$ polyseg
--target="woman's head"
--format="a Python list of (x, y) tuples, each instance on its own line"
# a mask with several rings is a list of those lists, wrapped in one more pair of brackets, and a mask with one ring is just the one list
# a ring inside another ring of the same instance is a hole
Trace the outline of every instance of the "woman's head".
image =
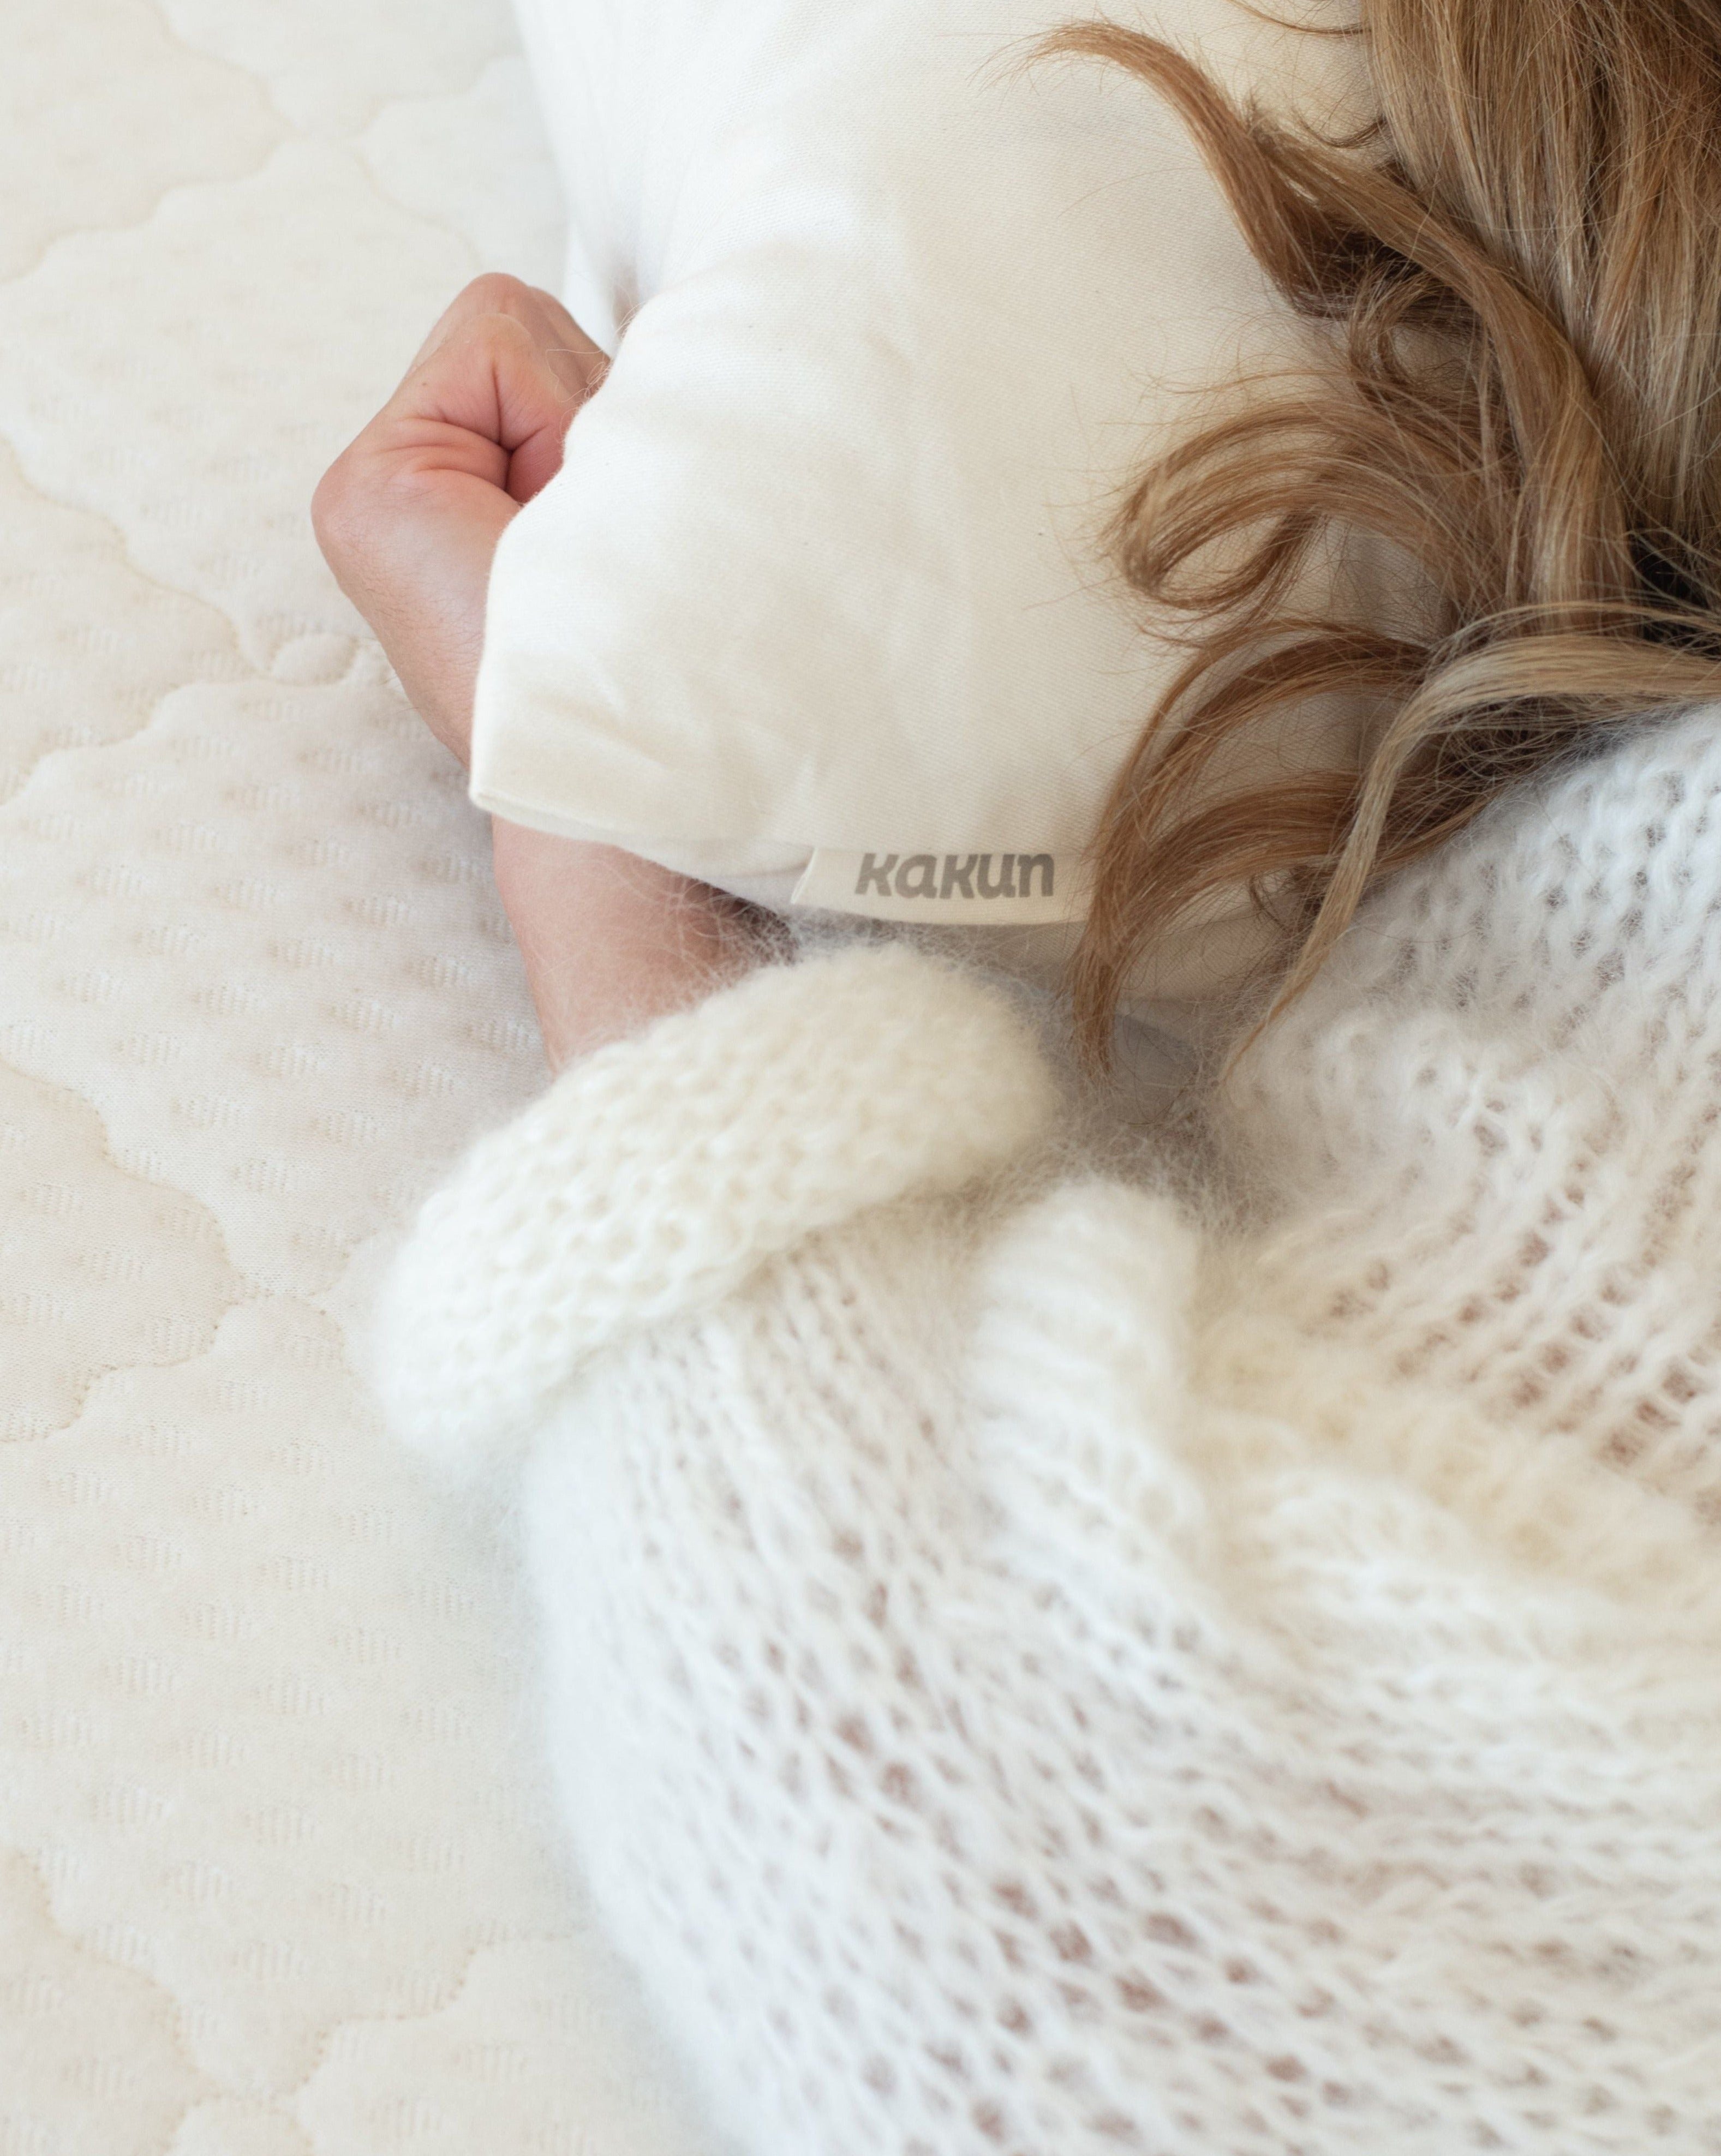
[[(1075, 970), (1078, 1028), (1097, 1054), (1131, 968), (1186, 907), (1212, 890), (1247, 880), (1285, 928), (1279, 1006), (1306, 984), (1374, 880), (1454, 834), (1508, 785), (1625, 717), (1721, 696), (1721, 14), (1709, 0), (1364, 0), (1355, 33), (1367, 38), (1380, 118), (1347, 143), (1287, 131), (1236, 105), (1173, 47), (1107, 23), (1071, 27), (1047, 49), (1121, 64), (1174, 104), (1197, 137), (1263, 270), (1300, 314), (1325, 326), (1331, 364), (1175, 449), (1132, 485), (1112, 531), (1123, 575), (1192, 657), (1151, 719), (1111, 798), (1097, 843), (1096, 901)], [(1416, 628), (1309, 616), (1292, 588), (1314, 547), (1361, 531), (1402, 548), (1420, 572), (1428, 607)], [(1232, 787), (1215, 781), (1253, 732), (1315, 696), (1356, 696), (1369, 711), (1360, 767)]]

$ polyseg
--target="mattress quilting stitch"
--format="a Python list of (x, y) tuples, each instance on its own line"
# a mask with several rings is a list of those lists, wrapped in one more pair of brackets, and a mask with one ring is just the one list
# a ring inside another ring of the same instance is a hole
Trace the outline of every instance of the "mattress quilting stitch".
[(436, 1497), (383, 1437), (359, 1366), (366, 1300), (392, 1239), (463, 1144), (543, 1082), (530, 1008), (488, 875), (485, 829), (316, 555), (306, 508), (317, 473), (372, 408), (455, 289), (485, 266), (554, 279), (559, 213), (510, 22), (495, 1), (80, 0), (10, 13), (0, 159), (10, 213), (0, 245), (0, 2147), (52, 2156), (433, 2156), (476, 2148), (665, 2156), (703, 2145), (678, 2087), (588, 1917), (547, 1817), (531, 1707), (529, 1645), (495, 1531)]

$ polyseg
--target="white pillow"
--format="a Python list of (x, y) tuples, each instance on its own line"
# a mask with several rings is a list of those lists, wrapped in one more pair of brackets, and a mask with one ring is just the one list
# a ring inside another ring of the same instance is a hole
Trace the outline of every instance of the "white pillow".
[[(1188, 134), (1165, 103), (1116, 70), (1087, 63), (1020, 65), (1026, 41), (1074, 12), (1055, 0), (519, 0), (527, 42), (563, 176), (574, 232), (563, 293), (573, 313), (617, 357), (605, 385), (571, 426), (563, 471), (509, 527), (495, 562), (475, 714), (472, 798), (494, 814), (556, 832), (605, 836), (747, 895), (905, 920), (1062, 921), (1082, 911), (1076, 864), (1121, 759), (1181, 656), (1133, 623), (1100, 558), (1097, 531), (1119, 480), (1211, 413), (1180, 393), (1307, 351), (1303, 331), (1266, 288)], [(1216, 0), (1122, 13), (1196, 54), (1225, 80), (1332, 126), (1354, 126), (1371, 107), (1357, 40), (1296, 37)]]

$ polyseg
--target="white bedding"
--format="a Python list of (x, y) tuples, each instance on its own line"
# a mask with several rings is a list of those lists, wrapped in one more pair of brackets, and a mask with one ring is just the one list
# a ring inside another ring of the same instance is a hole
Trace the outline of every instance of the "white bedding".
[[(602, 834), (765, 903), (965, 928), (1079, 922), (1088, 910), (1083, 858), (1124, 758), (1189, 654), (1124, 601), (1099, 531), (1127, 479), (1221, 417), (1261, 407), (1259, 380), (1315, 357), (1307, 324), (1271, 289), (1182, 115), (1119, 67), (1027, 62), (1038, 39), (1083, 10), (1064, 0), (521, 0), (521, 19), (573, 215), (566, 292), (575, 315), (616, 352), (606, 383), (569, 430), (563, 465), (503, 534), (491, 578), (472, 734), (473, 798), (501, 815), (551, 831)], [(1240, 100), (1352, 133), (1378, 102), (1359, 41), (1277, 25), (1225, 0), (1126, 0), (1119, 20), (1183, 48)], [(1227, 933), (1180, 932), (1135, 987), (1145, 1000), (1220, 993), (1260, 943), (1258, 910), (1242, 886), (1216, 895)], [(1306, 706), (1256, 750), (1265, 770), (1341, 767), (1354, 752), (1355, 697)], [(1306, 562), (1297, 595), (1307, 608), (1349, 610), (1364, 547)], [(1318, 0), (1310, 19), (1336, 28), (1352, 11)]]
[(546, 1824), (521, 1630), (482, 1527), (433, 1497), (381, 1435), (352, 1348), (381, 1248), (472, 1131), (500, 1121), (542, 1082), (528, 1003), (488, 880), (485, 829), (318, 560), (305, 509), (316, 474), (395, 377), (437, 309), (481, 265), (555, 275), (557, 203), (501, 0), (0, 0), (0, 2149), (8, 2156), (687, 2155), (710, 2146), (588, 1920)]

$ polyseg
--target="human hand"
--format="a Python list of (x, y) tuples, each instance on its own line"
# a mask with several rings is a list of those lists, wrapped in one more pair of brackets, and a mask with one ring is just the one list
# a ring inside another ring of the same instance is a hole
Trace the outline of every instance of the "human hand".
[(311, 502), (317, 542), (342, 588), (372, 626), (419, 716), (463, 763), (469, 761), (473, 695), (481, 649), (488, 576), (496, 544), (506, 525), (559, 469), (567, 425), (607, 371), (607, 357), (551, 295), (511, 277), (491, 274), (467, 285), (435, 326), (393, 395), (323, 475)]

